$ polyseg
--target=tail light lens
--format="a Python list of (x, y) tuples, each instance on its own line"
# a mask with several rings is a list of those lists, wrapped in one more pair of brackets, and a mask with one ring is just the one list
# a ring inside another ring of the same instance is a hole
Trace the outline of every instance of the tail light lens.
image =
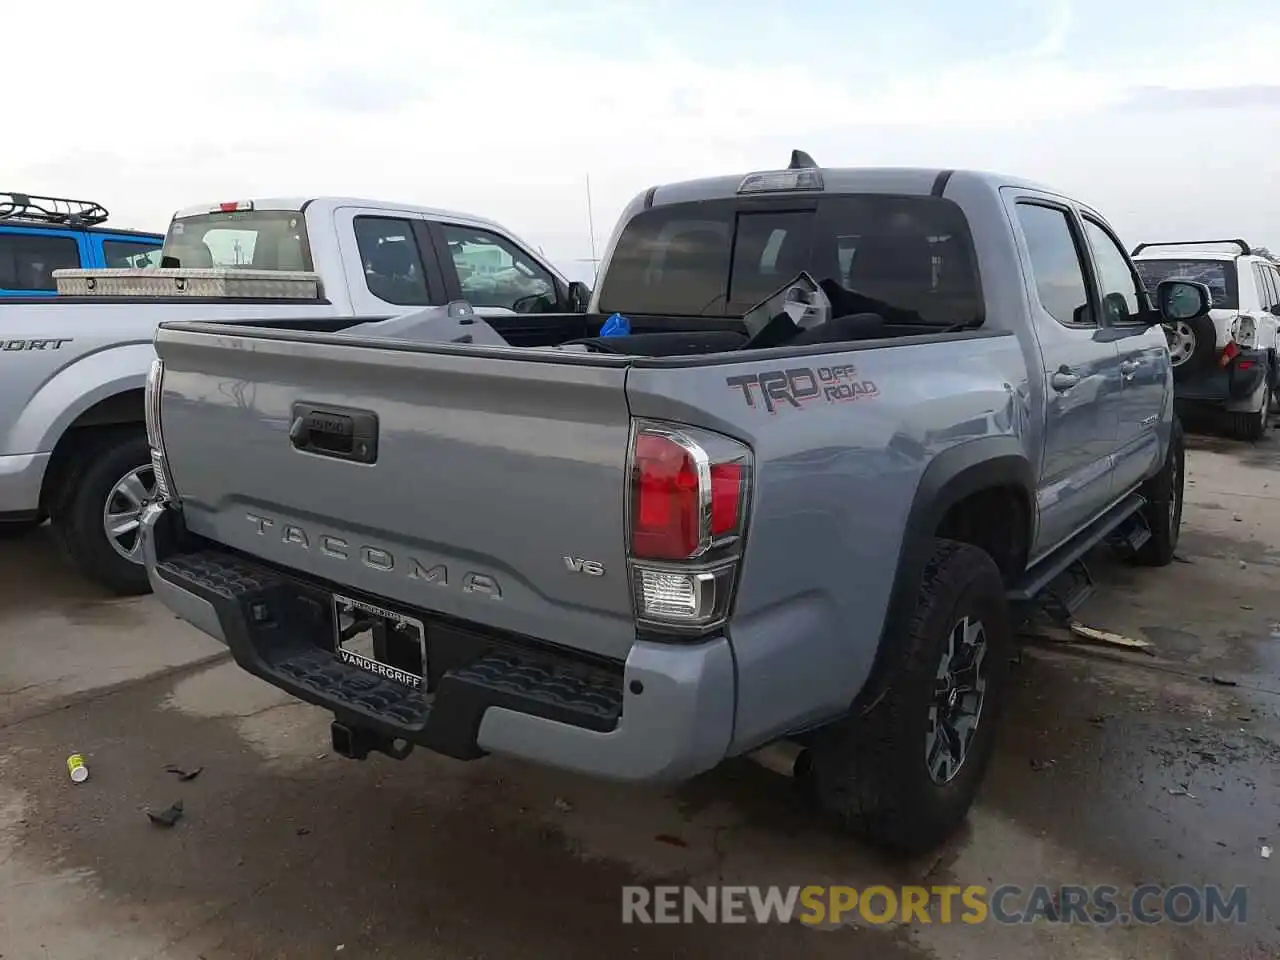
[(732, 599), (747, 516), (752, 462), (750, 450), (744, 444), (712, 432), (678, 425), (643, 422), (636, 424), (632, 448), (630, 523), (630, 553), (636, 618), (647, 626), (700, 633), (720, 624), (727, 616)]
[(1239, 347), (1250, 348), (1255, 347), (1257, 334), (1257, 324), (1255, 318), (1245, 315), (1239, 315), (1233, 324), (1232, 333), (1232, 339)]
[(172, 482), (168, 470), (164, 450), (160, 416), (160, 406), (164, 369), (163, 361), (157, 358), (153, 360), (146, 382), (144, 394), (144, 407), (146, 432), (155, 479), (157, 502), (172, 500)]

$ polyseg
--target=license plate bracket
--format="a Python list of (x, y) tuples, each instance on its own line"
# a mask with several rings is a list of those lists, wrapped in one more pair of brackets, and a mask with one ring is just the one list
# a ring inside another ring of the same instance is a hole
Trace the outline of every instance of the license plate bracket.
[(335, 593), (333, 597), (334, 655), (343, 663), (414, 689), (424, 690), (427, 671), (426, 631), (422, 621), (379, 605)]

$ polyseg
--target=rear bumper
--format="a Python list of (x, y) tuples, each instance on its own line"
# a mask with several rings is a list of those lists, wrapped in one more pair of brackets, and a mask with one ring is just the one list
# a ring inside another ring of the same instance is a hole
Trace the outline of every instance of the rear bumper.
[(14, 514), (33, 513), (38, 512), (42, 482), (50, 457), (48, 453), (0, 456), (0, 514)]
[(1226, 368), (1216, 365), (1209, 367), (1187, 379), (1175, 383), (1175, 400), (1182, 402), (1200, 404), (1222, 404), (1233, 410), (1251, 411), (1256, 408), (1257, 393), (1263, 387), (1268, 365), (1267, 351), (1246, 349), (1241, 351)]
[(329, 599), (333, 585), (273, 568), (185, 536), (177, 510), (153, 505), (144, 514), (143, 531), (147, 570), (157, 598), (176, 614), (227, 645), (240, 667), (301, 699), (328, 709), (345, 725), (425, 747), (462, 760), (496, 752), (603, 778), (625, 781), (679, 781), (711, 768), (724, 758), (732, 740), (736, 677), (730, 646), (723, 636), (688, 647), (636, 641), (624, 664), (606, 663), (524, 638), (496, 635), (475, 625), (446, 622), (423, 611), (409, 611), (427, 622), (428, 673), (426, 694), (337, 661), (333, 654)]

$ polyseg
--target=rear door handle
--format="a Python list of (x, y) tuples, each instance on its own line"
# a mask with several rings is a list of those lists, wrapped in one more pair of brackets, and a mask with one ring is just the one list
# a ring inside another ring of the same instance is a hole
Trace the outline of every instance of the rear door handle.
[(1050, 383), (1054, 390), (1062, 392), (1070, 389), (1079, 384), (1081, 378), (1077, 375), (1070, 372), (1065, 368), (1057, 371), (1052, 374), (1050, 379)]

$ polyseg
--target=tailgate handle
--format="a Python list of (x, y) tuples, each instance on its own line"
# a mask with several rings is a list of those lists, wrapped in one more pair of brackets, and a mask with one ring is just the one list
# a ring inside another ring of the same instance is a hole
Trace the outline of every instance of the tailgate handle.
[(308, 403), (299, 401), (292, 405), (289, 435), (290, 443), (295, 449), (321, 456), (361, 463), (372, 464), (377, 459), (378, 420), (375, 412)]

